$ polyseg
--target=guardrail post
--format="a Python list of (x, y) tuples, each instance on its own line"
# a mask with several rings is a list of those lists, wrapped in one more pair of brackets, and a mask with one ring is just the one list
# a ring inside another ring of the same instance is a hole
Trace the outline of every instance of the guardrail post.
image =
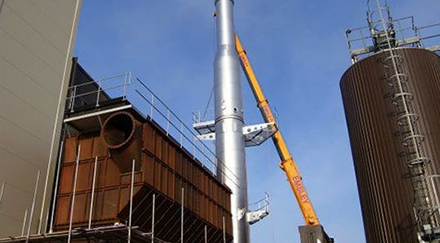
[(71, 97), (71, 107), (70, 112), (73, 112), (74, 110), (75, 103), (75, 99), (77, 87), (76, 84), (73, 88), (73, 89)]
[(167, 119), (166, 135), (168, 136), (169, 135), (169, 131), (170, 119), (170, 111), (171, 110), (167, 109), (167, 116), (166, 121)]
[(203, 165), (204, 163), (204, 158), (206, 157), (205, 152), (205, 148), (202, 143), (202, 156), (201, 160), (203, 161), (201, 161)]
[(193, 142), (193, 158), (196, 159), (196, 145), (197, 141), (196, 137), (194, 137)]
[(100, 94), (101, 88), (101, 80), (99, 80), (98, 85), (98, 90), (97, 92), (96, 105), (94, 106), (98, 107), (99, 105)]
[(129, 85), (130, 81), (130, 79), (131, 73), (129, 72), (128, 71), (124, 77), (123, 93), (122, 97), (124, 101), (125, 99), (126, 101), (126, 86)]
[(154, 96), (155, 95), (151, 94), (151, 104), (150, 115), (150, 119), (153, 119), (153, 115), (154, 105)]
[(183, 146), (183, 123), (180, 123), (180, 148), (184, 147)]

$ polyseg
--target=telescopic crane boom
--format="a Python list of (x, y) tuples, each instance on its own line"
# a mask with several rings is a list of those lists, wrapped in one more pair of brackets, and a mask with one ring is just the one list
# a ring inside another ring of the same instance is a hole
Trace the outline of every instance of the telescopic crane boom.
[(266, 123), (270, 123), (273, 124), (275, 132), (272, 138), (281, 160), (280, 165), (281, 168), (285, 173), (301, 210), (305, 221), (305, 225), (319, 225), (319, 221), (302, 181), (302, 178), (294, 161), (289, 151), (281, 133), (277, 127), (274, 116), (269, 105), (268, 101), (264, 95), (252, 68), (246, 54), (246, 52), (243, 48), (237, 35), (235, 36), (236, 44), (236, 50), (239, 56), (241, 64), (254, 95), (257, 102), (257, 105)]

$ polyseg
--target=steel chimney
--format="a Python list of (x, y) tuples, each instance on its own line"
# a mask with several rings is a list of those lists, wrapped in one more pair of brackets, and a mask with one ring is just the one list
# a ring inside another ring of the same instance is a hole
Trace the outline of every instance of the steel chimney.
[(216, 22), (217, 30), (217, 52), (214, 65), (215, 99), (215, 124), (216, 146), (216, 153), (219, 160), (218, 165), (218, 173), (219, 179), (227, 185), (232, 190), (231, 201), (231, 207), (233, 226), (233, 235), (235, 243), (245, 243), (249, 242), (249, 226), (246, 216), (248, 209), (246, 168), (245, 159), (245, 142), (243, 134), (243, 128), (244, 124), (243, 115), (242, 94), (240, 76), (240, 65), (238, 57), (235, 50), (235, 34), (233, 22), (233, 0), (216, 0), (215, 3), (217, 14)]

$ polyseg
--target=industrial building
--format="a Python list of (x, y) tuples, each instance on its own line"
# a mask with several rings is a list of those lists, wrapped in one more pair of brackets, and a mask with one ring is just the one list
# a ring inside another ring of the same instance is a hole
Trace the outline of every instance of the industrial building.
[[(0, 103), (14, 105), (2, 105), (0, 119), (0, 176), (1, 180), (0, 203), (0, 242), (143, 242), (250, 243), (250, 226), (268, 215), (268, 202), (264, 198), (263, 206), (252, 212), (249, 208), (247, 185), (246, 147), (257, 146), (272, 138), (281, 161), (279, 165), (285, 174), (304, 218), (305, 225), (300, 227), (301, 243), (334, 243), (324, 230), (304, 186), (301, 175), (279, 129), (277, 122), (235, 31), (233, 14), (234, 0), (215, 0), (216, 55), (214, 65), (214, 119), (206, 121), (198, 119), (192, 127), (187, 125), (140, 79), (127, 72), (100, 79), (93, 78), (72, 54), (82, 0), (53, 2), (48, 0), (30, 1), (0, 0), (0, 67)], [(424, 46), (424, 41), (438, 36), (423, 36), (415, 26), (412, 18), (392, 19), (388, 5), (380, 6), (375, 10), (368, 10), (368, 27), (349, 30), (346, 34), (353, 64), (341, 78), (341, 88), (358, 184), (366, 235), (368, 243), (425, 242), (440, 242), (440, 126), (440, 73), (439, 46)], [(247, 78), (265, 123), (255, 125), (245, 124), (240, 64)], [(203, 140), (215, 141), (215, 153)], [(413, 34), (409, 39), (402, 35), (409, 31)]]
[(440, 129), (439, 125), (440, 113), (440, 70), (439, 45), (425, 46), (422, 42), (440, 35), (420, 35), (425, 28), (417, 28), (412, 17), (393, 19), (388, 5), (374, 5), (368, 12), (368, 27), (347, 30), (347, 39), (353, 64), (343, 75), (340, 83), (349, 133), (359, 192), (367, 242), (372, 243), (413, 242), (437, 242), (440, 234), (439, 216), (440, 160)]
[[(134, 242), (148, 239), (154, 242), (231, 242), (232, 232), (230, 189), (218, 179), (239, 181), (229, 172), (227, 167), (219, 168), (216, 175), (207, 168), (214, 168), (224, 163), (198, 139), (195, 131), (189, 128), (139, 79), (132, 80), (130, 72), (95, 81), (76, 60), (71, 56), (81, 1), (62, 3), (58, 6), (45, 1), (1, 1), (2, 45), (2, 104), (15, 104), (2, 106), (1, 115), (2, 152), (1, 223), (2, 242), (36, 242), (69, 241), (83, 242), (127, 239)], [(33, 114), (33, 120), (22, 117), (39, 111), (34, 104), (40, 104), (48, 113)], [(23, 165), (19, 159), (29, 159), (28, 163), (35, 163), (35, 171), (27, 172), (29, 165)], [(3, 157), (9, 153), (18, 157)], [(70, 9), (72, 18), (66, 18)], [(131, 103), (134, 98), (139, 107)], [(13, 125), (24, 131), (12, 129)], [(17, 121), (23, 123), (7, 125)], [(65, 54), (60, 51), (67, 47)]]
[[(91, 235), (82, 238), (89, 240), (98, 240), (96, 233), (102, 234), (102, 239), (106, 239), (127, 226), (135, 225), (139, 236), (156, 241), (176, 242), (184, 239), (189, 242), (204, 242), (209, 238), (209, 242), (220, 242), (232, 239), (232, 226), (230, 208), (230, 189), (218, 181), (215, 175), (204, 167), (203, 161), (207, 162), (208, 149), (198, 156), (185, 149), (189, 145), (194, 145), (183, 130), (179, 130), (183, 124), (172, 122), (171, 110), (161, 110), (147, 100), (135, 106), (129, 101), (133, 98), (130, 93), (134, 81), (129, 80), (129, 74), (101, 80), (97, 83), (91, 79), (80, 65), (76, 63), (68, 97), (62, 153), (57, 174), (56, 190), (49, 232), (72, 232), (72, 229), (81, 228), (88, 230)], [(137, 94), (144, 96), (149, 92), (141, 81), (137, 80), (144, 90), (136, 90)], [(139, 112), (137, 107), (150, 105), (149, 114)], [(166, 120), (166, 124), (159, 125), (160, 117)], [(161, 104), (161, 100), (155, 96), (156, 102)]]
[[(3, 238), (2, 242), (47, 242), (70, 241), (81, 242), (116, 241), (129, 238), (132, 242), (142, 242), (148, 239), (153, 242), (177, 242), (183, 240), (190, 242), (229, 242), (232, 238), (232, 227), (230, 207), (230, 189), (222, 183), (217, 178), (207, 167), (215, 164), (216, 155), (205, 144), (192, 140), (197, 136), (139, 79), (131, 80), (131, 73), (126, 73), (95, 81), (74, 58), (72, 62), (71, 73), (63, 116), (59, 156), (55, 164), (54, 185), (50, 193), (51, 197), (49, 212), (42, 235), (32, 228), (32, 217), (24, 218), (21, 222), (21, 233)], [(137, 98), (144, 99), (135, 106), (131, 101)]]

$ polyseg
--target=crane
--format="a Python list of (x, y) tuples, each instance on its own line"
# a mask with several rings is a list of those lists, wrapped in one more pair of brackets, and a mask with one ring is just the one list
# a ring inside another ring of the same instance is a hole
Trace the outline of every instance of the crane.
[(275, 118), (271, 109), (268, 101), (263, 93), (246, 53), (237, 35), (235, 36), (236, 44), (236, 50), (238, 55), (244, 72), (246, 76), (255, 98), (259, 109), (266, 123), (271, 123), (272, 128), (276, 131), (272, 136), (272, 139), (281, 160), (280, 167), (284, 172), (293, 191), (302, 213), (306, 226), (320, 225), (319, 221), (311, 201), (303, 184), (301, 175), (291, 154), (289, 151), (284, 139), (275, 122)]

